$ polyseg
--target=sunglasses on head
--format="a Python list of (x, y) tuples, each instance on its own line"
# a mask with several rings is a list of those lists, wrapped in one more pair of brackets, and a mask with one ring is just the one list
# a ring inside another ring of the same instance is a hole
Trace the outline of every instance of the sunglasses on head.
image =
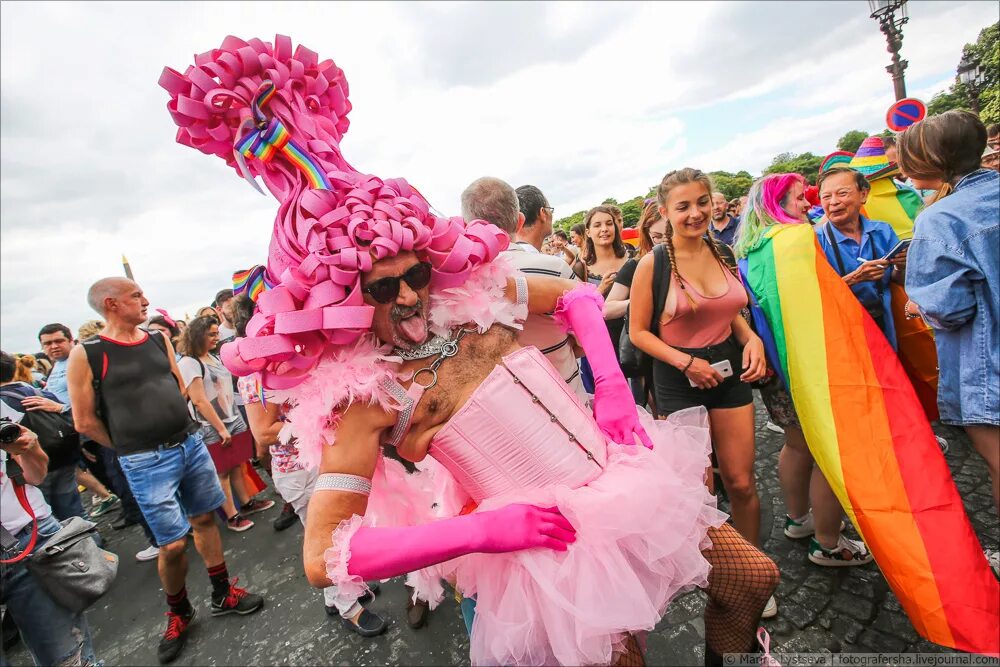
[(363, 292), (367, 293), (377, 302), (383, 304), (390, 303), (398, 297), (400, 289), (400, 281), (405, 281), (411, 289), (418, 290), (427, 286), (431, 278), (431, 264), (427, 262), (421, 262), (412, 266), (400, 276), (392, 276), (379, 279), (363, 288)]

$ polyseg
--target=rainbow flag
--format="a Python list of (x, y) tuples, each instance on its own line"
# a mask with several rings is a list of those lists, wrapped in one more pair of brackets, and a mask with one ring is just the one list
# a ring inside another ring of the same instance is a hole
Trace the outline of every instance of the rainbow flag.
[(901, 240), (909, 239), (913, 236), (914, 222), (917, 214), (923, 206), (923, 201), (918, 192), (906, 186), (898, 185), (891, 176), (870, 181), (871, 188), (867, 202), (863, 206), (862, 213), (869, 219), (887, 222), (894, 230)]
[(770, 328), (769, 345), (789, 387), (809, 448), (919, 634), (937, 644), (969, 652), (989, 654), (1000, 653), (1000, 585), (989, 567), (920, 403), (903, 369), (885, 337), (823, 255), (810, 225), (777, 225), (766, 234), (764, 243), (747, 257), (744, 276)]

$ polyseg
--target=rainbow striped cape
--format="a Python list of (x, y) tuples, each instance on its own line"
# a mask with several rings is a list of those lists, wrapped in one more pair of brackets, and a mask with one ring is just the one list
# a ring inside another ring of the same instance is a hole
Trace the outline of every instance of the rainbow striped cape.
[(919, 634), (937, 644), (965, 651), (990, 654), (1000, 653), (1000, 585), (989, 567), (920, 403), (897, 357), (880, 330), (825, 259), (810, 225), (777, 225), (767, 232), (763, 243), (746, 257), (744, 277), (771, 331), (763, 333), (778, 370), (787, 381), (810, 450)]

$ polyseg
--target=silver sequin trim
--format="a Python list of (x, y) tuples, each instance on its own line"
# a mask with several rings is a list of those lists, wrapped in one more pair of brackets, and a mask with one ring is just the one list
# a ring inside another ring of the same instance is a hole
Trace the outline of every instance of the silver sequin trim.
[(526, 278), (522, 276), (518, 276), (514, 278), (516, 291), (516, 305), (527, 305), (528, 301), (528, 288)]
[(395, 425), (389, 436), (389, 440), (387, 444), (393, 448), (397, 447), (400, 441), (405, 435), (409, 427), (415, 407), (415, 402), (407, 394), (405, 389), (397, 382), (390, 378), (386, 378), (382, 384), (382, 388), (386, 391), (397, 401), (400, 406), (400, 413)]
[(314, 486), (314, 491), (321, 491), (325, 490), (334, 491), (344, 491), (368, 496), (371, 491), (371, 481), (363, 477), (349, 474), (329, 473), (320, 474)]

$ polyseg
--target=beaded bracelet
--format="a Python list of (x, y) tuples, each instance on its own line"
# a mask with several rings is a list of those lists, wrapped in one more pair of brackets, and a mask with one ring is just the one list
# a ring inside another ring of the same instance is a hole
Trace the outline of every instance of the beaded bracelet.
[(694, 359), (696, 358), (692, 355), (694, 354), (689, 354), (689, 360), (683, 369), (682, 368), (682, 373), (686, 373), (693, 363)]

